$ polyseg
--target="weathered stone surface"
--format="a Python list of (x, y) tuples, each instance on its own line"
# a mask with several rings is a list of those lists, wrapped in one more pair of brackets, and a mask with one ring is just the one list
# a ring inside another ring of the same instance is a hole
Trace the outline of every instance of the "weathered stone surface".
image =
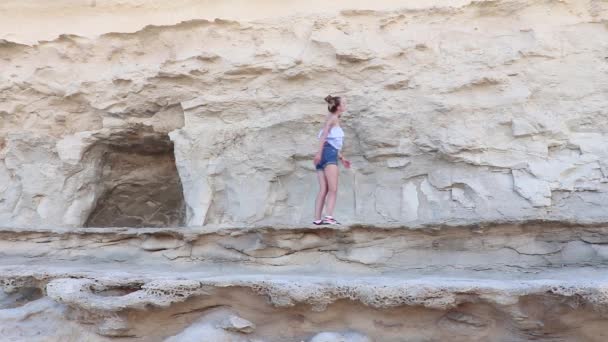
[(87, 327), (74, 322), (66, 317), (66, 307), (48, 298), (42, 298), (17, 307), (8, 309), (4, 308), (0, 310), (0, 333), (3, 340), (10, 341), (54, 342), (75, 341), (108, 342), (113, 340), (96, 334), (88, 329)]
[[(350, 1), (346, 0), (226, 1), (175, 0), (33, 1), (2, 0), (0, 7), (0, 340), (23, 342), (112, 341), (366, 342), (438, 341), (607, 341), (608, 191), (608, 95), (608, 2), (594, 0), (540, 1), (508, 0)], [(347, 97), (349, 106), (341, 121), (347, 135), (344, 153), (353, 161), (353, 169), (341, 171), (337, 216), (346, 226), (309, 227), (316, 184), (312, 155), (325, 110), (322, 99), (329, 93)]]
[[(343, 122), (347, 136), (345, 153), (353, 159), (354, 169), (342, 173), (338, 214), (344, 221), (370, 223), (403, 222), (426, 223), (490, 221), (535, 218), (607, 220), (606, 109), (608, 102), (606, 4), (596, 1), (541, 2), (512, 0), (487, 2), (441, 1), (398, 3), (386, 0), (353, 4), (343, 1), (318, 6), (302, 1), (267, 6), (247, 12), (248, 3), (238, 10), (222, 11), (217, 3), (180, 2), (173, 7), (156, 1), (145, 15), (140, 12), (126, 23), (100, 20), (86, 29), (71, 22), (96, 11), (100, 18), (121, 17), (140, 7), (136, 1), (78, 4), (58, 19), (47, 13), (59, 13), (66, 2), (49, 5), (43, 18), (38, 14), (41, 4), (28, 6), (15, 1), (3, 2), (0, 20), (2, 45), (0, 115), (0, 222), (4, 225), (138, 226), (276, 223), (302, 223), (310, 221), (316, 184), (311, 162), (316, 133), (323, 117), (323, 98), (328, 92), (344, 95), (351, 101)], [(54, 22), (52, 29), (36, 30), (44, 22)], [(287, 15), (286, 8), (301, 9), (297, 15)], [(167, 195), (163, 204), (158, 201), (159, 194)], [(173, 12), (172, 22), (163, 14)], [(24, 23), (11, 26), (19, 17)]]
[(487, 276), (507, 273), (521, 277), (536, 277), (540, 271), (561, 267), (608, 267), (608, 255), (605, 244), (608, 239), (608, 225), (602, 224), (577, 225), (560, 222), (528, 222), (515, 223), (413, 228), (399, 225), (380, 227), (373, 226), (311, 227), (286, 226), (250, 227), (232, 227), (210, 226), (198, 228), (120, 228), (0, 229), (0, 255), (8, 266), (16, 261), (33, 265), (59, 259), (64, 266), (109, 265), (119, 262), (125, 270), (142, 268), (168, 271), (177, 268), (181, 270), (219, 272), (228, 265), (243, 271), (269, 272), (280, 266), (281, 270), (309, 274), (331, 274), (335, 272), (366, 274), (424, 275), (437, 273), (466, 276), (481, 273)]
[(218, 326), (223, 329), (229, 331), (245, 333), (252, 333), (255, 329), (255, 325), (247, 320), (235, 315), (230, 315), (220, 322)]
[[(544, 222), (513, 224), (410, 228), (401, 226), (307, 227), (108, 228), (4, 229), (0, 234), (2, 253), (0, 260), (0, 329), (34, 329), (51, 341), (60, 340), (68, 330), (52, 331), (36, 325), (72, 323), (64, 325), (77, 339), (92, 336), (91, 341), (103, 341), (103, 337), (143, 339), (147, 341), (187, 341), (203, 338), (231, 341), (306, 341), (313, 339), (399, 341), (406, 335), (421, 339), (467, 341), (472, 338), (525, 341), (535, 336), (553, 336), (556, 328), (565, 340), (599, 340), (605, 330), (589, 322), (603, 321), (608, 299), (604, 290), (608, 283), (604, 270), (608, 265), (608, 253), (603, 249), (608, 230), (605, 225), (584, 225)], [(42, 316), (54, 312), (47, 321), (40, 321), (39, 316), (27, 314), (17, 322), (7, 318), (19, 307), (33, 308), (43, 304)], [(152, 240), (164, 241), (152, 248), (147, 243)], [(181, 250), (182, 257), (166, 257)], [(193, 246), (198, 246), (198, 254), (192, 255)], [(52, 302), (56, 303), (52, 311), (47, 304)]]
[(356, 332), (347, 332), (343, 333), (331, 332), (324, 332), (316, 335), (309, 339), (309, 342), (371, 342), (371, 339), (363, 335)]
[(210, 313), (205, 315), (192, 325), (188, 327), (177, 335), (166, 339), (165, 342), (196, 342), (204, 340), (223, 342), (264, 342), (261, 340), (248, 338), (246, 334), (253, 332), (255, 326), (246, 320), (225, 309), (217, 309)]
[[(0, 330), (20, 329), (23, 338), (37, 332), (47, 340), (60, 341), (68, 330), (77, 338), (90, 335), (92, 341), (105, 341), (92, 333), (143, 339), (147, 341), (191, 341), (197, 338), (216, 338), (221, 341), (267, 341), (345, 339), (351, 341), (350, 337), (360, 340), (402, 341), (404, 335), (425, 339), (466, 341), (472, 338), (524, 341), (543, 336), (549, 341), (554, 334), (566, 340), (583, 340), (600, 341), (605, 331), (596, 325), (597, 321), (605, 323), (604, 310), (608, 302), (604, 289), (608, 280), (596, 272), (584, 274), (574, 268), (561, 275), (555, 274), (530, 280), (517, 280), (504, 276), (497, 280), (453, 278), (433, 276), (407, 280), (396, 277), (330, 277), (268, 274), (202, 277), (194, 272), (169, 274), (150, 271), (140, 273), (115, 270), (81, 272), (57, 267), (49, 272), (22, 268), (16, 269), (2, 268), (3, 280), (14, 279), (52, 289), (53, 302), (47, 296), (25, 304), (22, 313), (16, 309), (0, 309)], [(224, 324), (233, 315), (247, 318), (257, 327), (249, 333), (235, 332)], [(92, 295), (81, 285), (82, 279), (60, 278), (68, 275), (81, 278), (114, 291)], [(182, 277), (197, 279), (205, 294), (195, 294), (190, 287), (184, 290)], [(58, 330), (51, 330), (47, 325), (65, 321), (68, 316), (71, 323)], [(138, 290), (138, 284), (156, 284), (157, 292)], [(90, 305), (102, 298), (116, 305)], [(49, 302), (55, 305), (55, 314), (49, 316)], [(320, 331), (337, 330), (345, 332), (316, 334)], [(31, 310), (38, 312), (47, 320), (42, 322)], [(559, 333), (553, 331), (555, 322), (559, 322)], [(539, 307), (551, 307), (553, 310), (538, 310)], [(361, 334), (346, 333), (354, 329)], [(124, 302), (132, 302), (131, 306), (123, 306)], [(230, 313), (220, 309), (230, 307)], [(64, 286), (72, 283), (79, 286)]]

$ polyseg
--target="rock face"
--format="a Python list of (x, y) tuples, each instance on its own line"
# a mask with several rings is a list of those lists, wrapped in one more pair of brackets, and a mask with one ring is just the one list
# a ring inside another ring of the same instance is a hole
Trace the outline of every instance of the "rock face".
[(297, 227), (235, 228), (207, 227), (203, 229), (163, 228), (5, 229), (1, 231), (0, 286), (0, 333), (15, 341), (109, 341), (271, 341), (358, 341), (605, 341), (607, 336), (605, 311), (608, 306), (606, 267), (608, 263), (608, 226), (528, 222), (490, 226), (452, 226), (423, 228), (358, 226), (339, 228)]
[[(66, 1), (50, 6), (49, 11), (64, 12), (51, 31), (32, 29), (42, 8), (11, 0), (2, 5), (0, 128), (0, 220), (4, 225), (139, 226), (236, 224), (304, 223), (310, 220), (316, 184), (311, 159), (324, 111), (323, 97), (329, 93), (345, 96), (351, 102), (343, 121), (347, 137), (345, 152), (353, 160), (354, 170), (342, 172), (338, 216), (356, 223), (406, 222), (413, 224), (546, 218), (602, 221), (607, 217), (607, 151), (608, 59), (607, 6), (604, 1), (436, 1), (422, 7), (385, 0), (351, 7), (344, 1), (318, 9), (294, 0), (292, 15), (285, 15), (282, 3), (245, 14), (246, 7), (214, 21), (218, 4), (210, 5), (208, 15), (195, 16), (203, 5), (187, 0), (173, 9), (151, 4), (149, 13), (127, 25), (102, 22), (87, 30), (72, 23), (97, 10), (100, 16), (128, 15), (139, 3), (119, 1), (80, 3), (69, 11)], [(176, 22), (156, 21), (158, 13), (174, 10)], [(14, 11), (26, 28), (22, 33), (9, 25)], [(120, 198), (137, 198), (125, 204)], [(167, 193), (166, 203), (157, 197)]]
[[(599, 0), (409, 1), (307, 1), (85, 0), (30, 1), (4, 0), (0, 5), (0, 337), (12, 341), (361, 341), (606, 341), (608, 212), (608, 2)], [(323, 99), (328, 94), (345, 96), (349, 106), (341, 121), (346, 133), (344, 154), (354, 162), (351, 170), (342, 169), (336, 216), (348, 225), (340, 227), (309, 227), (317, 184), (312, 159), (325, 112)]]

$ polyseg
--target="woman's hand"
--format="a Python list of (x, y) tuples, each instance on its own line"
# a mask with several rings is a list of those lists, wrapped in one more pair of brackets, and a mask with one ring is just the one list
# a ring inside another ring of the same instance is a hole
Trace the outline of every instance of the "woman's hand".
[(320, 163), (321, 159), (322, 156), (320, 152), (316, 154), (313, 160), (313, 163), (315, 167)]
[(351, 162), (343, 157), (341, 156), (340, 155), (340, 160), (341, 160), (344, 167), (348, 169), (351, 167)]

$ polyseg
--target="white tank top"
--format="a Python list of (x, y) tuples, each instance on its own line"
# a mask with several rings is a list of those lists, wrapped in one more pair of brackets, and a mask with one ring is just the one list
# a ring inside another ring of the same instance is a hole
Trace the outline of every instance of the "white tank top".
[[(327, 142), (337, 149), (339, 150), (342, 148), (344, 136), (344, 132), (340, 126), (336, 126), (332, 127), (327, 137)], [(320, 138), (323, 132), (322, 128), (318, 135), (319, 139)]]

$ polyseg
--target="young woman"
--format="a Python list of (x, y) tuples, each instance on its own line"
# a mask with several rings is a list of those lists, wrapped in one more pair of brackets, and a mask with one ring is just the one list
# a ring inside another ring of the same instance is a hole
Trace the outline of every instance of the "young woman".
[[(341, 160), (345, 168), (350, 168), (350, 162), (343, 157), (341, 151), (344, 137), (344, 133), (340, 125), (340, 117), (346, 108), (346, 101), (342, 98), (329, 95), (324, 99), (328, 104), (328, 111), (324, 126), (319, 133), (319, 147), (313, 161), (317, 171), (317, 176), (319, 184), (319, 191), (316, 198), (315, 209), (315, 220), (312, 222), (317, 225), (326, 224), (339, 224), (333, 217), (333, 213), (335, 205), (337, 193), (339, 172), (338, 167), (338, 159)], [(326, 216), (322, 219), (322, 213), (324, 206), (326, 209)]]

